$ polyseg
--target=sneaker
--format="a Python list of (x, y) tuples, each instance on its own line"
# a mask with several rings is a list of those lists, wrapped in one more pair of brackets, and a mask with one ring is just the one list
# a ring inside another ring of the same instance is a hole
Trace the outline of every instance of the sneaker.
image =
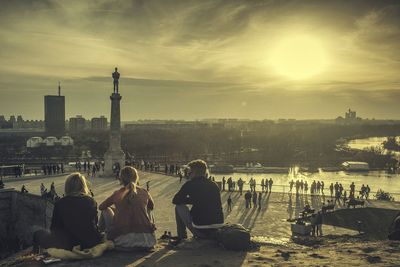
[(169, 241), (168, 245), (174, 247), (175, 247), (182, 243), (187, 239), (185, 238), (175, 237), (171, 237), (171, 239)]

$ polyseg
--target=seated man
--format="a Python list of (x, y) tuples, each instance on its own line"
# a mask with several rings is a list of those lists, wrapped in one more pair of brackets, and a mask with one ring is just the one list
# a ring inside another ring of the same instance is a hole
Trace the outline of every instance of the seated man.
[[(208, 179), (208, 170), (206, 162), (202, 160), (195, 160), (188, 163), (188, 177), (189, 181), (184, 184), (174, 197), (172, 202), (176, 205), (175, 209), (177, 228), (177, 243), (187, 238), (186, 227), (190, 230), (195, 237), (202, 238), (213, 238), (214, 235), (217, 229), (223, 226), (224, 220), (221, 201), (220, 190), (216, 183)], [(185, 204), (191, 204), (192, 206), (191, 211)]]

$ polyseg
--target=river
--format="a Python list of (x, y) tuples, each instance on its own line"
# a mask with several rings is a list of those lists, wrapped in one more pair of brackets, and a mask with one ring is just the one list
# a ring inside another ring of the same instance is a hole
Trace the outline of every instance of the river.
[[(290, 170), (288, 174), (275, 173), (269, 174), (253, 174), (235, 173), (226, 175), (218, 174), (213, 175), (217, 181), (221, 180), (224, 175), (226, 178), (231, 177), (236, 181), (241, 177), (244, 181), (248, 182), (252, 176), (260, 185), (262, 179), (268, 178), (272, 178), (274, 182), (273, 191), (282, 192), (287, 192), (289, 189), (289, 182), (293, 179), (294, 181), (299, 180), (307, 181), (310, 186), (313, 181), (324, 181), (325, 185), (325, 194), (329, 194), (329, 187), (330, 183), (335, 183), (336, 181), (342, 184), (347, 192), (351, 183), (354, 182), (356, 186), (356, 190), (359, 190), (362, 184), (369, 186), (374, 195), (378, 188), (396, 195), (394, 195), (396, 200), (400, 201), (400, 174), (389, 174), (385, 171), (355, 172), (347, 172), (343, 171), (335, 172), (326, 172), (320, 171), (316, 173), (307, 173), (299, 172), (297, 167)], [(382, 143), (387, 137), (373, 137), (369, 138), (351, 140), (348, 144), (351, 149), (362, 149), (374, 146), (382, 147)], [(247, 183), (245, 188), (249, 187)], [(395, 153), (399, 155), (400, 153)]]

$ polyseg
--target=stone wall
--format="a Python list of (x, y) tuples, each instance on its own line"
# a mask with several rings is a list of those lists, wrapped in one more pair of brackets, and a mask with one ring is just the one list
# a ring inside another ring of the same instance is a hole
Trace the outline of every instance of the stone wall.
[(19, 248), (30, 246), (32, 243), (33, 232), (39, 229), (47, 229), (50, 227), (53, 208), (53, 204), (39, 196), (27, 193), (28, 194), (21, 194), (20, 192), (10, 189), (4, 190), (0, 190), (0, 251), (14, 251)]

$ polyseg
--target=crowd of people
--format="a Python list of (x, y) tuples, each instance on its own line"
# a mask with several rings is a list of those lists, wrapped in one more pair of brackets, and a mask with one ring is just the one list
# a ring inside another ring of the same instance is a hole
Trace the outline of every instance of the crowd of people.
[(64, 173), (64, 165), (63, 163), (57, 164), (53, 164), (55, 163), (51, 164), (42, 165), (42, 171), (44, 175), (49, 175), (60, 174)]
[[(236, 181), (231, 177), (230, 176), (227, 180), (224, 175), (221, 181), (221, 183), (222, 188), (220, 189), (223, 191), (233, 192), (238, 190), (240, 195), (242, 195), (243, 191), (243, 186), (247, 183), (241, 177)], [(272, 192), (272, 188), (273, 182), (272, 178), (268, 179), (268, 178), (261, 180), (261, 192)], [(250, 192), (257, 192), (256, 187), (257, 185), (256, 180), (251, 177), (251, 178), (248, 183), (249, 184)], [(215, 181), (215, 177), (212, 177), (214, 180)]]
[[(139, 160), (130, 161), (128, 165), (132, 166), (142, 171), (158, 172), (162, 172), (166, 175), (172, 175), (176, 176), (180, 175), (181, 171), (181, 166), (175, 163), (175, 164), (166, 163), (162, 164), (158, 162), (152, 161)], [(184, 174), (181, 175), (184, 176)]]
[(95, 177), (97, 173), (101, 171), (104, 173), (105, 164), (104, 161), (96, 161), (92, 162), (88, 161), (84, 161), (83, 163), (80, 161), (76, 161), (75, 164), (75, 170), (78, 172), (82, 172), (87, 173), (88, 177), (89, 176)]

